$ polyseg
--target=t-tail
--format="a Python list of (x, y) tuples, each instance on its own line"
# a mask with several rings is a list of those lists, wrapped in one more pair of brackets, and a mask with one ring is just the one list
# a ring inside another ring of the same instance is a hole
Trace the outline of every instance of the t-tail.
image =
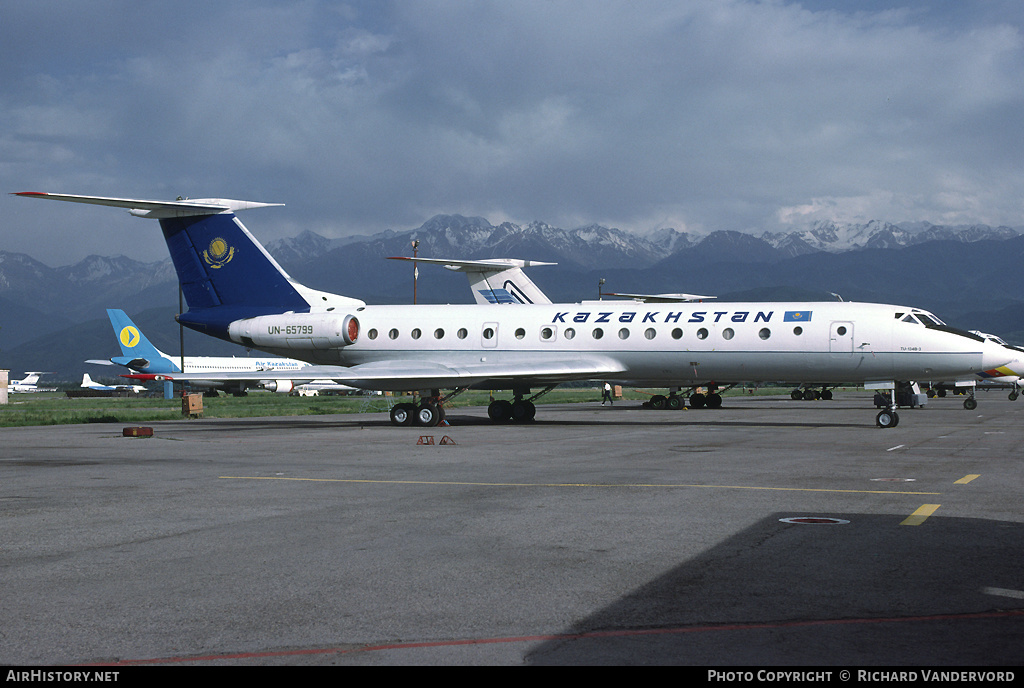
[(477, 304), (551, 304), (550, 300), (544, 293), (522, 270), (526, 267), (556, 265), (552, 263), (514, 259), (494, 259), (472, 260), (425, 258), (415, 258), (400, 256), (394, 256), (389, 259), (441, 265), (450, 270), (467, 274), (473, 296)]
[(227, 330), (232, 322), (264, 315), (287, 313), (329, 312), (336, 308), (353, 309), (364, 305), (362, 301), (311, 289), (294, 281), (249, 232), (234, 214), (240, 210), (278, 205), (223, 199), (204, 199), (160, 201), (28, 192), (15, 194), (21, 196), (124, 208), (136, 216), (159, 220), (189, 311), (177, 317), (180, 323), (197, 331), (231, 341)]

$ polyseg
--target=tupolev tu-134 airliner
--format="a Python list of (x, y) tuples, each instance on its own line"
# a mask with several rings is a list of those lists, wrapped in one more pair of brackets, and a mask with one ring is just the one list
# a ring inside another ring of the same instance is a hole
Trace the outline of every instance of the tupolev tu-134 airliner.
[[(680, 387), (709, 382), (833, 379), (861, 383), (870, 388), (893, 389), (896, 381), (967, 378), (1008, 363), (1004, 348), (977, 335), (949, 327), (927, 311), (905, 306), (849, 302), (649, 303), (626, 301), (569, 304), (369, 305), (357, 299), (311, 289), (292, 279), (235, 216), (237, 211), (276, 205), (221, 199), (159, 201), (28, 192), (15, 195), (124, 208), (135, 216), (158, 219), (189, 308), (177, 321), (196, 331), (266, 352), (308, 361), (313, 367), (274, 375), (295, 381), (322, 378), (369, 390), (422, 390), (420, 405), (397, 403), (390, 413), (394, 425), (434, 426), (444, 417), (443, 402), (467, 388), (510, 389), (514, 400), (493, 401), (487, 412), (493, 421), (533, 420), (536, 398), (565, 381), (599, 379), (647, 386)], [(875, 417), (879, 428), (898, 424), (895, 402)], [(190, 374), (131, 377), (188, 381)], [(237, 373), (222, 373), (226, 381)]]

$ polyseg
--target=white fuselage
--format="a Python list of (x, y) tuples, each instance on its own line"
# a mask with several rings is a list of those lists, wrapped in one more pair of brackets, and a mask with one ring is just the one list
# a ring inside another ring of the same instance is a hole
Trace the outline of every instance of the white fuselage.
[[(340, 322), (345, 314), (357, 318), (359, 335), (350, 345), (337, 346), (337, 337), (300, 326), (263, 333), (255, 343), (262, 350), (320, 364), (348, 366), (396, 360), (441, 362), (452, 368), (484, 362), (491, 364), (582, 358), (614, 362), (617, 371), (599, 377), (661, 385), (715, 382), (811, 379), (835, 379), (853, 382), (900, 379), (909, 380), (974, 374), (995, 361), (984, 358), (985, 343), (948, 331), (900, 321), (896, 317), (913, 309), (898, 306), (847, 302), (791, 303), (652, 304), (603, 301), (577, 304), (523, 305), (367, 306), (333, 317)], [(323, 320), (323, 314), (293, 314), (296, 323)]]
[[(183, 372), (190, 373), (215, 372), (260, 372), (277, 370), (292, 371), (298, 370), (307, 365), (304, 361), (270, 357), (264, 358), (216, 357), (196, 356), (185, 356)], [(173, 364), (180, 367), (182, 359), (168, 358)]]

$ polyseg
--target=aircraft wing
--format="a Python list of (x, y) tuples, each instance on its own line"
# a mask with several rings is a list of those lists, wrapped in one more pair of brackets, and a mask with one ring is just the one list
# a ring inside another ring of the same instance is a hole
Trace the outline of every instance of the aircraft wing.
[(553, 384), (566, 381), (598, 378), (610, 374), (623, 372), (623, 365), (609, 358), (594, 355), (593, 357), (519, 359), (507, 361), (483, 362), (453, 366), (422, 360), (394, 360), (366, 363), (350, 367), (314, 366), (293, 370), (265, 371), (262, 375), (249, 372), (142, 374), (127, 374), (122, 376), (134, 379), (183, 381), (204, 380), (231, 382), (259, 379), (288, 380), (311, 380), (329, 379), (335, 382), (363, 389), (401, 391), (414, 389), (466, 387), (491, 383), (500, 388), (513, 382), (517, 384)]

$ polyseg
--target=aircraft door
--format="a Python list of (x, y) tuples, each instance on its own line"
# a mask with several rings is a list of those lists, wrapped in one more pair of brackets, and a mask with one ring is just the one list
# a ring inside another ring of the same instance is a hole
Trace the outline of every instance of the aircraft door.
[(849, 355), (853, 353), (854, 346), (853, 337), (853, 322), (837, 321), (830, 324), (830, 351), (832, 354)]
[(490, 322), (488, 323), (484, 323), (481, 332), (481, 343), (484, 348), (497, 348), (498, 323), (494, 322)]

